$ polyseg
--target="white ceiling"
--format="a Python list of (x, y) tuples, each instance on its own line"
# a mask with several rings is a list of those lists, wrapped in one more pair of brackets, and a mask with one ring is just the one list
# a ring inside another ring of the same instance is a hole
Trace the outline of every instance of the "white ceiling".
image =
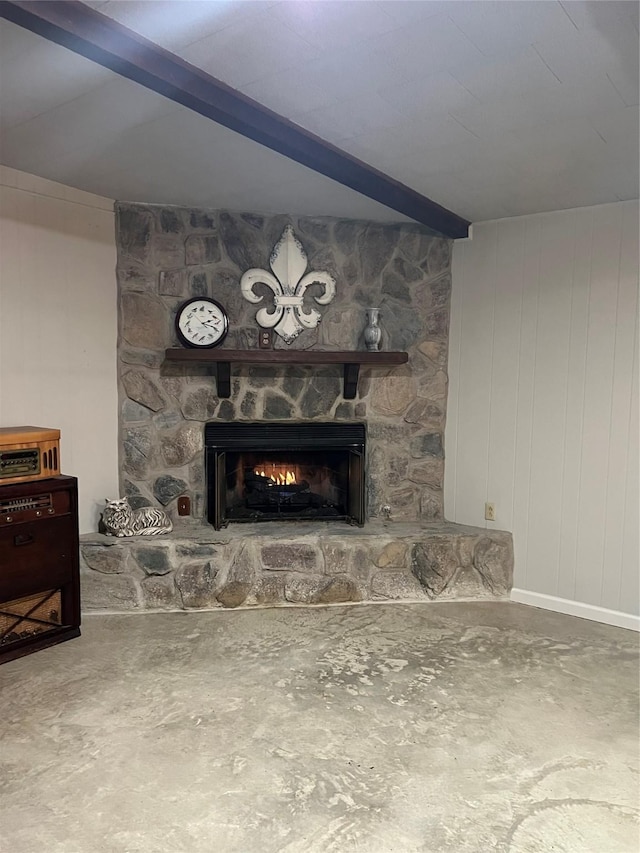
[[(615, 201), (638, 197), (638, 2), (528, 0), (428, 2), (424, 0), (256, 2), (250, 0), (182, 2), (109, 0), (87, 4), (115, 19), (270, 108), (465, 218), (473, 221)], [(405, 217), (25, 30), (3, 21), (0, 27), (0, 158), (3, 164), (112, 198), (221, 208), (401, 220)]]

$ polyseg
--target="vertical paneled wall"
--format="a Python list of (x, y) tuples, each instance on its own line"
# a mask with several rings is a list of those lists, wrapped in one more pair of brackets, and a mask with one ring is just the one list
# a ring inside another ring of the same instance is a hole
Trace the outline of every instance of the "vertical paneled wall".
[[(454, 245), (449, 371), (450, 376), (445, 469), (445, 514), (452, 521), (511, 530), (515, 536), (515, 588), (627, 613), (638, 614), (638, 202), (619, 203), (476, 224), (471, 239)], [(496, 523), (483, 520), (486, 500), (496, 503)]]
[(81, 532), (97, 529), (98, 511), (106, 497), (117, 494), (116, 261), (113, 202), (0, 166), (0, 426), (35, 425), (61, 429), (61, 456), (63, 472), (79, 477)]

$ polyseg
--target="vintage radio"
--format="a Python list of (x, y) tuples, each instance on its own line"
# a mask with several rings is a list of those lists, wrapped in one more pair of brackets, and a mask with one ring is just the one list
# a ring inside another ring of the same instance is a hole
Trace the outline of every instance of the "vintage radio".
[(60, 475), (60, 453), (59, 449), (60, 431), (56, 429), (28, 426), (0, 428), (0, 485), (19, 483), (53, 477)]

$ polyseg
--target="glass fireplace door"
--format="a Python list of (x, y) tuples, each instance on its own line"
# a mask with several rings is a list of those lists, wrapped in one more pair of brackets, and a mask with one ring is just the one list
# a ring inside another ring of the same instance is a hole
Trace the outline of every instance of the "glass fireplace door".
[(208, 424), (206, 434), (207, 458), (208, 519), (217, 529), (231, 522), (250, 522), (280, 520), (343, 520), (357, 524), (364, 524), (364, 425), (306, 424), (242, 424)]

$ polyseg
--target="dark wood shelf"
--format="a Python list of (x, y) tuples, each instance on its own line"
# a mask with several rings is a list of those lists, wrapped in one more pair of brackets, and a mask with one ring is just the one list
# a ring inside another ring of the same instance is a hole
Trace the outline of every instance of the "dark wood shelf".
[(329, 365), (342, 364), (344, 373), (344, 399), (354, 399), (356, 395), (360, 365), (383, 366), (405, 364), (408, 360), (408, 353), (400, 351), (372, 352), (367, 351), (271, 350), (243, 350), (170, 348), (165, 351), (165, 360), (176, 362), (207, 363), (215, 365), (218, 397), (229, 398), (231, 391), (231, 364), (296, 365)]

